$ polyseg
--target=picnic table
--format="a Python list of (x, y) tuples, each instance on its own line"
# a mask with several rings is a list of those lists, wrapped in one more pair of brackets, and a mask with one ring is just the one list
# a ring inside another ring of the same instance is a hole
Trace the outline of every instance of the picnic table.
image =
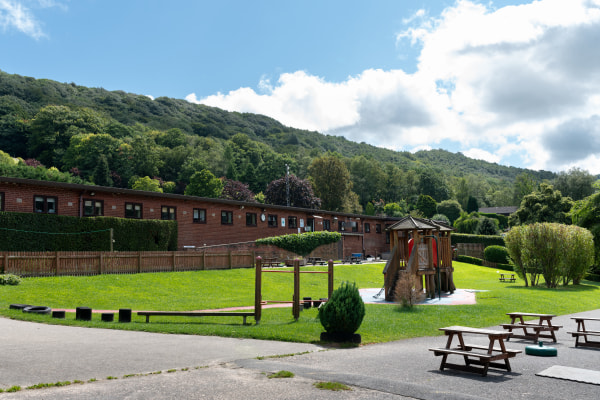
[[(596, 341), (588, 339), (588, 336), (600, 336), (600, 331), (587, 330), (585, 325), (585, 321), (600, 321), (600, 318), (582, 317), (574, 317), (570, 318), (577, 322), (577, 331), (573, 332), (567, 332), (577, 339), (576, 340), (575, 347), (581, 346), (594, 347), (600, 347), (600, 341)], [(579, 340), (582, 335), (584, 337), (584, 341), (581, 343)]]
[[(511, 323), (507, 324), (501, 324), (502, 327), (512, 333), (514, 329), (519, 329), (523, 331), (523, 333), (518, 335), (513, 333), (511, 337), (533, 340), (534, 344), (538, 342), (540, 338), (551, 338), (553, 342), (557, 342), (555, 331), (556, 331), (563, 326), (552, 325), (552, 318), (557, 316), (552, 314), (524, 313), (526, 312), (512, 312), (506, 314), (511, 317)], [(525, 322), (523, 317), (534, 317), (539, 319), (538, 322)]]
[(516, 282), (515, 274), (514, 273), (512, 274), (501, 273), (499, 279), (502, 282)]
[[(512, 336), (510, 332), (487, 329), (483, 329), (460, 326), (449, 326), (451, 327), (438, 328), (448, 336), (445, 348), (430, 348), (429, 350), (434, 352), (434, 356), (442, 356), (440, 367), (442, 371), (446, 368), (450, 368), (470, 372), (481, 373), (482, 376), (486, 376), (489, 367), (503, 369), (510, 372), (511, 368), (509, 358), (515, 357), (521, 350), (506, 349), (504, 340)], [(488, 337), (489, 345), (468, 344), (464, 342), (464, 334), (482, 335)], [(465, 365), (452, 363), (448, 363), (447, 359), (449, 355), (457, 355), (463, 357)], [(458, 340), (458, 344), (455, 348), (451, 346), (455, 336)]]
[(264, 257), (262, 261), (262, 266), (265, 267), (277, 267), (281, 264), (280, 263), (276, 257)]
[(326, 265), (327, 263), (328, 262), (320, 257), (308, 257), (307, 260), (307, 264), (318, 265), (316, 264), (322, 265)]

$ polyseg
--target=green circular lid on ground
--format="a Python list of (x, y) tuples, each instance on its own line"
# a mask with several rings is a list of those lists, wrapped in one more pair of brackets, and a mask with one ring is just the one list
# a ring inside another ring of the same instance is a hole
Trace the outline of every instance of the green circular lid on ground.
[(543, 342), (539, 342), (539, 344), (534, 346), (527, 346), (525, 350), (526, 354), (530, 355), (539, 356), (543, 356), (547, 357), (552, 356), (557, 356), (557, 349), (553, 347), (551, 347), (543, 346)]

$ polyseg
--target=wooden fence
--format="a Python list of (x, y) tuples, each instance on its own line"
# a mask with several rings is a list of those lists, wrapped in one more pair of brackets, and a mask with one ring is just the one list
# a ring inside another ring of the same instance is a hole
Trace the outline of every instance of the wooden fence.
[(250, 268), (254, 267), (255, 252), (225, 252), (217, 253), (194, 251), (176, 251), (174, 252), (0, 252), (0, 273), (13, 274), (25, 277), (44, 276), (119, 274), (129, 274), (151, 272), (158, 272)]

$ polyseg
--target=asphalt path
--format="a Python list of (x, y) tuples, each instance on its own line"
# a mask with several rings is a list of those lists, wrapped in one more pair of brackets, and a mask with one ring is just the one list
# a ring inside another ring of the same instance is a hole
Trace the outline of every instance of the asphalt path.
[[(534, 343), (518, 339), (509, 340), (507, 347), (524, 351), (511, 360), (512, 372), (490, 369), (487, 377), (454, 370), (439, 371), (440, 357), (436, 357), (427, 348), (444, 346), (446, 339), (442, 336), (417, 338), (347, 349), (333, 349), (309, 344), (186, 335), (174, 335), (40, 324), (0, 318), (0, 388), (6, 389), (17, 384), (24, 389), (18, 392), (0, 394), (0, 399), (196, 399), (333, 399), (505, 399), (508, 395), (512, 398), (543, 399), (596, 399), (600, 397), (600, 386), (596, 385), (536, 376), (539, 372), (556, 365), (600, 371), (600, 349), (574, 347), (574, 339), (567, 332), (575, 329), (575, 324), (568, 315), (555, 318), (552, 323), (564, 326), (557, 333), (559, 343), (546, 343), (557, 348), (558, 357), (538, 357), (525, 355), (524, 348)], [(339, 392), (317, 389), (313, 384), (320, 381), (337, 382), (349, 385), (353, 390)], [(64, 381), (81, 381), (67, 386), (25, 390), (26, 386)], [(267, 375), (282, 370), (294, 372), (294, 378), (270, 379)], [(574, 315), (600, 318), (600, 309)]]

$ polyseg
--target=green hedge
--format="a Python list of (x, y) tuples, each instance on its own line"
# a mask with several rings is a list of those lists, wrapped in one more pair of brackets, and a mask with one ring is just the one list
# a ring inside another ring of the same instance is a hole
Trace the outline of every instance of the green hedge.
[(106, 217), (81, 218), (75, 217), (44, 214), (0, 212), (0, 251), (110, 251), (110, 229), (113, 228), (113, 251), (154, 251), (177, 250), (178, 242), (177, 221), (147, 220), (140, 220)]
[(503, 236), (495, 235), (477, 235), (469, 234), (451, 233), (451, 244), (454, 246), (459, 243), (482, 243), (485, 247), (493, 245), (505, 246), (504, 240)]
[(460, 262), (467, 263), (475, 265), (483, 266), (483, 260), (475, 257), (467, 256), (463, 255), (459, 255), (458, 257), (457, 255), (457, 261)]

